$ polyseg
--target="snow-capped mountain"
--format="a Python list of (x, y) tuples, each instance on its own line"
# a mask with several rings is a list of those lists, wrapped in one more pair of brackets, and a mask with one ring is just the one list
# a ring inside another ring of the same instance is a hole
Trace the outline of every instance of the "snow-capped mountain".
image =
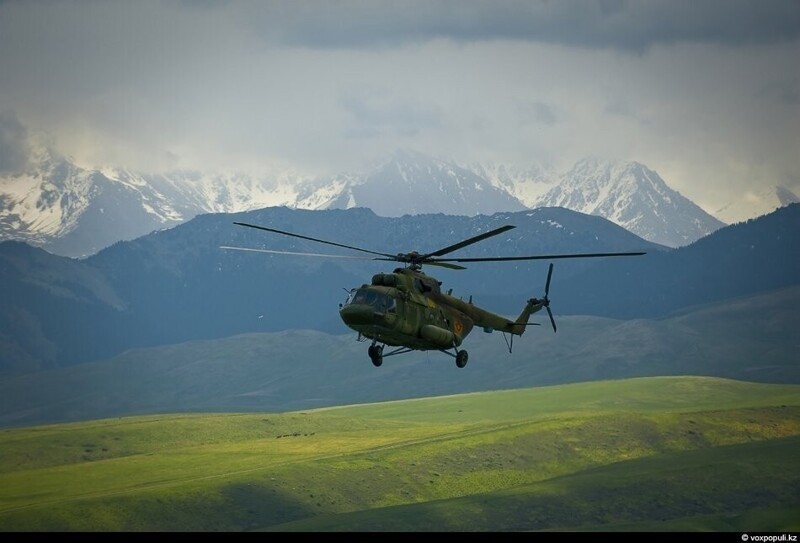
[(708, 214), (690, 200), (668, 187), (658, 174), (638, 162), (607, 162), (589, 158), (580, 161), (568, 172), (563, 175), (559, 183), (536, 201), (536, 207), (558, 206), (588, 214), (601, 216), (650, 241), (672, 247), (684, 246), (724, 226), (722, 222)]
[(75, 220), (86, 210), (97, 191), (94, 185), (93, 172), (83, 170), (71, 164), (62, 157), (44, 148), (38, 148), (31, 153), (31, 162), (36, 165), (21, 173), (0, 178), (0, 232), (5, 238), (14, 235), (26, 235), (34, 242), (64, 235), (74, 227)]
[(759, 215), (764, 215), (774, 210), (791, 204), (800, 202), (800, 197), (789, 189), (783, 186), (774, 186), (755, 192), (748, 192), (739, 200), (728, 204), (715, 211), (714, 215), (721, 220), (732, 224), (753, 217), (753, 210)]
[(326, 205), (317, 208), (336, 208), (369, 207), (379, 216), (394, 217), (409, 214), (440, 213), (454, 215), (466, 215), (489, 214), (501, 211), (518, 211), (526, 209), (525, 205), (506, 191), (496, 187), (470, 170), (460, 167), (453, 163), (433, 158), (417, 152), (402, 150), (394, 153), (390, 159), (361, 180), (354, 179), (343, 185), (344, 190)]
[(296, 191), (303, 183), (288, 173), (276, 178), (256, 178), (235, 174), (219, 174), (209, 175), (182, 171), (169, 174), (149, 175), (116, 168), (84, 169), (72, 163), (66, 158), (47, 148), (38, 148), (32, 151), (27, 171), (0, 177), (0, 238), (26, 241), (56, 254), (78, 257), (89, 255), (118, 241), (132, 239), (156, 230), (176, 225), (205, 212), (237, 211), (294, 203), (297, 197)]
[(0, 179), (0, 235), (4, 239), (17, 239), (47, 248), (50, 252), (72, 256), (88, 254), (122, 239), (129, 239), (162, 227), (176, 224), (184, 219), (183, 199), (168, 191), (162, 193), (157, 185), (127, 172), (116, 172), (111, 178), (99, 171), (80, 168), (62, 156), (46, 148), (36, 148), (31, 154), (28, 168), (23, 172), (6, 176)]
[(672, 189), (654, 172), (639, 163), (605, 163), (589, 159), (579, 162), (572, 170), (558, 177), (551, 168), (536, 166), (523, 168), (499, 164), (463, 166), (412, 151), (399, 151), (370, 171), (315, 178), (293, 171), (256, 175), (235, 173), (176, 171), (165, 174), (145, 174), (118, 168), (84, 169), (45, 147), (32, 152), (26, 172), (0, 176), (0, 239), (23, 240), (59, 255), (80, 257), (92, 254), (120, 240), (130, 239), (184, 222), (201, 213), (245, 211), (274, 206), (316, 210), (337, 208), (368, 207), (381, 216), (394, 217), (408, 214), (439, 213), (454, 215), (476, 215), (538, 207), (562, 207), (607, 218), (649, 241), (671, 246), (685, 245), (724, 225)]
[[(324, 179), (309, 180), (299, 187), (294, 202), (285, 204), (289, 207), (312, 210), (325, 209), (333, 207), (344, 208), (356, 207), (356, 203), (343, 195), (349, 195), (352, 187), (365, 181), (363, 175), (355, 174), (339, 174), (330, 178)], [(334, 205), (346, 198), (349, 205)]]
[(87, 256), (118, 241), (130, 239), (184, 222), (201, 213), (216, 212), (236, 212), (275, 206), (309, 209), (367, 207), (382, 216), (428, 213), (470, 215), (523, 210), (527, 207), (507, 192), (467, 169), (411, 151), (399, 151), (377, 168), (365, 174), (341, 174), (325, 178), (309, 178), (292, 171), (258, 176), (235, 173), (177, 171), (164, 174), (143, 174), (120, 168), (84, 169), (49, 149), (42, 148), (31, 156), (30, 167), (22, 173), (0, 177), (0, 238), (26, 241), (56, 254), (77, 257)]
[(559, 181), (559, 176), (554, 167), (537, 163), (526, 167), (492, 162), (471, 164), (469, 168), (472, 172), (490, 182), (494, 187), (504, 190), (519, 200), (525, 205), (530, 208), (536, 207), (536, 202)]

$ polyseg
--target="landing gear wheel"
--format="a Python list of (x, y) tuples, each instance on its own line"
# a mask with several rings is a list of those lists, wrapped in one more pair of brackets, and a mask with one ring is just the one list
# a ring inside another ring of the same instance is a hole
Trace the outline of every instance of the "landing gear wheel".
[(382, 364), (383, 354), (382, 356), (383, 349), (383, 345), (371, 345), (368, 350), (368, 354), (372, 362), (375, 367), (380, 367)]
[(468, 351), (462, 350), (457, 353), (456, 358), (456, 364), (458, 368), (463, 368), (466, 366), (468, 359)]

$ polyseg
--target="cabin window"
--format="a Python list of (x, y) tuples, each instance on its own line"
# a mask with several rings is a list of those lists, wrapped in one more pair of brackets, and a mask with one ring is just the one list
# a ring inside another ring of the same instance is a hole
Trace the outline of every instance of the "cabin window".
[(347, 305), (353, 304), (360, 305), (369, 305), (379, 311), (386, 312), (386, 311), (393, 312), (396, 310), (396, 300), (392, 297), (382, 292), (366, 288), (359, 288), (352, 296)]

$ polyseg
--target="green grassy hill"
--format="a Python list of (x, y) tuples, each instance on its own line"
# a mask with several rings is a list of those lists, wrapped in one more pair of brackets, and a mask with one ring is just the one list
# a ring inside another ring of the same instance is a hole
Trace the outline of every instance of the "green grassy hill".
[(278, 414), (214, 414), (146, 416), (2, 430), (0, 440), (0, 530), (6, 531), (421, 530), (694, 530), (783, 531), (800, 529), (800, 459), (800, 386), (760, 384), (701, 377), (658, 377), (481, 393)]

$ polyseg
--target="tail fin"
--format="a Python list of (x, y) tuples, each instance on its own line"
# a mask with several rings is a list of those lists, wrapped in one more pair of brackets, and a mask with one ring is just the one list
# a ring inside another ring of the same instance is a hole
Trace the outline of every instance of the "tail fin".
[(538, 323), (529, 323), (528, 320), (532, 314), (540, 310), (543, 306), (542, 301), (535, 298), (530, 298), (511, 328), (510, 333), (521, 336), (529, 325), (538, 325)]
[(544, 296), (542, 299), (532, 298), (528, 300), (525, 306), (512, 327), (511, 334), (522, 335), (528, 325), (539, 324), (528, 322), (530, 315), (539, 311), (543, 306), (547, 311), (554, 331), (555, 333), (557, 329), (550, 307), (549, 292), (551, 279), (554, 265), (550, 263), (547, 276)]

